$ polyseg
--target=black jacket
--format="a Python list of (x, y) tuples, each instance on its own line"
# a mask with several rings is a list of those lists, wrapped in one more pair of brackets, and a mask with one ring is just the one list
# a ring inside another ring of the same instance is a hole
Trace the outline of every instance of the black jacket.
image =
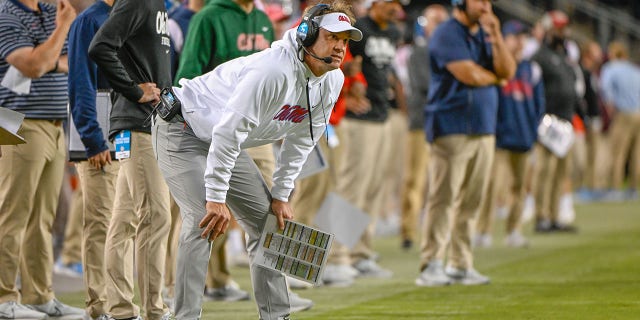
[(167, 30), (167, 14), (163, 0), (117, 0), (114, 5), (110, 16), (94, 37), (89, 49), (89, 54), (99, 67), (113, 88), (116, 93), (112, 96), (113, 107), (110, 119), (111, 127), (109, 134), (111, 140), (120, 130), (130, 130), (150, 133), (149, 121), (145, 122), (152, 109), (151, 104), (140, 104), (136, 102), (143, 96), (143, 92), (137, 85), (141, 83), (154, 82), (161, 89), (171, 86), (170, 41)]

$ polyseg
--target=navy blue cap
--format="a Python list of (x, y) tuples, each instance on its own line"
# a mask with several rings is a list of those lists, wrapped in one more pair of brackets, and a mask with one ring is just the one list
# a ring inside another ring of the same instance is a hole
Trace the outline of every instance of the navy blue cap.
[(528, 32), (528, 28), (526, 25), (519, 21), (515, 20), (510, 20), (503, 24), (502, 30), (503, 36), (512, 35), (516, 35), (526, 33)]

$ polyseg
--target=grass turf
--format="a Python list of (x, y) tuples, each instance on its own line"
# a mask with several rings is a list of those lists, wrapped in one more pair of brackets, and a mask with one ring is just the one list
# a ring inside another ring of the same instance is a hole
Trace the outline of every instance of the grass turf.
[[(313, 299), (316, 305), (311, 310), (291, 315), (295, 319), (499, 319), (640, 319), (640, 202), (597, 204), (577, 206), (577, 224), (580, 229), (577, 234), (555, 234), (541, 235), (531, 234), (531, 225), (525, 226), (525, 233), (530, 237), (531, 247), (527, 249), (506, 248), (502, 243), (504, 221), (496, 221), (493, 248), (475, 251), (475, 267), (492, 278), (492, 283), (486, 286), (466, 287), (458, 285), (440, 288), (423, 288), (413, 285), (418, 274), (419, 252), (417, 248), (406, 251), (399, 249), (400, 241), (396, 237), (378, 238), (375, 247), (382, 254), (380, 264), (394, 271), (394, 277), (388, 280), (360, 279), (350, 288), (321, 288), (299, 291), (300, 296)], [(258, 319), (254, 301), (232, 303), (208, 302), (204, 304), (203, 319)], [(247, 269), (232, 268), (234, 279), (245, 289), (251, 288)], [(83, 293), (59, 295), (62, 300), (77, 306), (82, 306)]]

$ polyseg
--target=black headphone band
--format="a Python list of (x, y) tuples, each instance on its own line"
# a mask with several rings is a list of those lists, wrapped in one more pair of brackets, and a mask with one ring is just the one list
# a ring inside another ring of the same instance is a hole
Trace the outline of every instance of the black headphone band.
[(322, 4), (322, 3), (314, 6), (304, 15), (298, 28), (297, 35), (297, 40), (302, 46), (307, 47), (311, 46), (317, 38), (319, 32), (319, 28), (318, 24), (314, 19), (322, 14), (331, 7), (327, 4)]

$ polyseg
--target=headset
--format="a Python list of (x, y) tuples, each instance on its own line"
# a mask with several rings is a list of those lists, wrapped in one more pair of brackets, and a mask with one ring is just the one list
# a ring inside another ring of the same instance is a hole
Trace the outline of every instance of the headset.
[(296, 36), (297, 42), (305, 48), (313, 45), (318, 37), (319, 31), (319, 26), (317, 21), (315, 21), (315, 18), (323, 14), (326, 10), (330, 9), (328, 4), (317, 4), (306, 13), (303, 17), (300, 24), (297, 29)]
[(464, 11), (466, 10), (466, 1), (464, 0), (452, 0), (451, 2), (452, 6), (457, 7), (461, 10)]

